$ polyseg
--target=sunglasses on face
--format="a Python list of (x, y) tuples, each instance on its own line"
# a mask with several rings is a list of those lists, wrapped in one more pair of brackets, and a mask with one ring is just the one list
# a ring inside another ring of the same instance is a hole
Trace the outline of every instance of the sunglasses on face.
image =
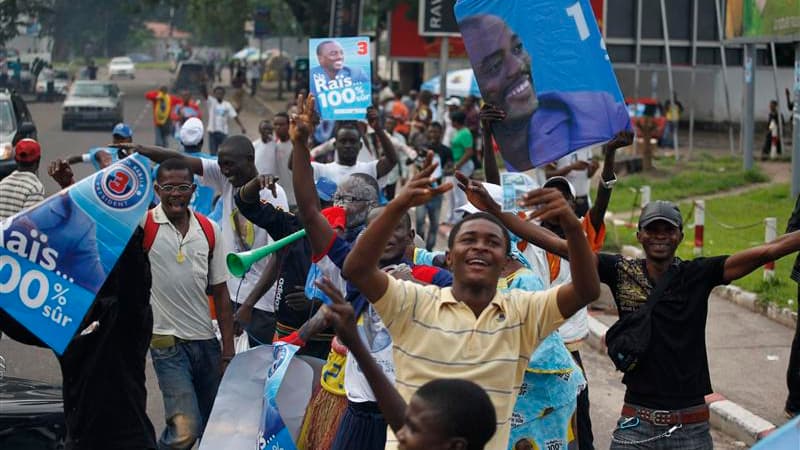
[(169, 184), (163, 185), (155, 184), (162, 192), (169, 193), (175, 192), (182, 193), (187, 193), (191, 191), (195, 184), (185, 184), (173, 185)]

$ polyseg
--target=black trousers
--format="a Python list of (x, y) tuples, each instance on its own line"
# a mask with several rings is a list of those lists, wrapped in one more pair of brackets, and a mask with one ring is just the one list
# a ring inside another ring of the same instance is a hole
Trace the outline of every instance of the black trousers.
[[(800, 414), (800, 320), (796, 327), (795, 335), (792, 342), (787, 373), (787, 377), (788, 397), (785, 406), (787, 412), (795, 414)], [(798, 298), (800, 298), (800, 284), (798, 284)]]
[[(580, 450), (594, 450), (592, 427), (590, 413), (590, 407), (588, 387), (588, 376), (587, 379), (587, 387), (578, 395), (576, 412), (578, 448)], [(570, 352), (583, 371), (586, 378), (586, 373), (584, 369), (579, 351)]]

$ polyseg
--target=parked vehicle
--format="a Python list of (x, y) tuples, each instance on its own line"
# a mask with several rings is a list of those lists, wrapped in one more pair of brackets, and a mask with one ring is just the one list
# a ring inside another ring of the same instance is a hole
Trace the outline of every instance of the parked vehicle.
[(184, 90), (188, 90), (192, 95), (198, 98), (204, 99), (207, 91), (206, 86), (207, 76), (205, 63), (197, 61), (181, 61), (178, 66), (176, 72), (176, 76), (171, 87), (171, 92), (178, 94)]
[(16, 167), (12, 143), (15, 136), (19, 133), (20, 138), (37, 138), (37, 131), (31, 115), (23, 98), (15, 92), (4, 89), (0, 89), (0, 179), (11, 173)]
[(65, 445), (66, 433), (62, 392), (61, 387), (36, 381), (4, 376), (0, 373), (0, 431), (0, 448), (7, 449), (39, 449), (43, 450), (54, 449), (63, 449)]
[(112, 126), (117, 123), (123, 122), (123, 94), (116, 83), (101, 81), (93, 81), (79, 80), (72, 85), (62, 107), (62, 130), (68, 130), (80, 125)]
[[(54, 91), (55, 95), (62, 97), (66, 96), (68, 92), (70, 83), (70, 77), (68, 72), (64, 70), (54, 70)], [(47, 89), (47, 82), (40, 75), (36, 85), (36, 93), (37, 101), (39, 101), (46, 95)]]
[(135, 64), (129, 57), (125, 56), (126, 57), (116, 57), (111, 59), (108, 66), (109, 79), (114, 79), (114, 77), (126, 77), (131, 79), (135, 79)]

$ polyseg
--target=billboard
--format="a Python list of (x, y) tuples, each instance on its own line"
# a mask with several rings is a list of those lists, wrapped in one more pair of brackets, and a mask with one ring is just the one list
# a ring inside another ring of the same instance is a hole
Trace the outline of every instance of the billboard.
[(420, 36), (460, 36), (460, 32), (454, 15), (453, 8), (456, 0), (419, 0), (419, 29), (418, 31)]
[(800, 40), (800, 0), (727, 0), (726, 5), (725, 38), (738, 42), (790, 42)]
[[(421, 60), (431, 58), (439, 59), (442, 38), (425, 37), (419, 36), (418, 21), (414, 18), (409, 17), (409, 5), (401, 2), (391, 13), (391, 17), (389, 30), (390, 34), (390, 41), (389, 56), (394, 59), (405, 60)], [(460, 37), (450, 37), (449, 42), (449, 58), (466, 58), (466, 52), (464, 48), (463, 41)]]

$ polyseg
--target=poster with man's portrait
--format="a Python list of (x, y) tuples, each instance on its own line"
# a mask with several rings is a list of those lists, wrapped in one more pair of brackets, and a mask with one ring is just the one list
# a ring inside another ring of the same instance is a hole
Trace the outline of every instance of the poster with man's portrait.
[(317, 38), (309, 40), (310, 69), (309, 92), (314, 95), (320, 115), (323, 120), (345, 120), (364, 119), (366, 115), (366, 108), (371, 105), (371, 63), (368, 37), (347, 37), (345, 38)]
[(575, 151), (599, 145), (609, 140), (618, 132), (631, 129), (628, 113), (588, 0), (457, 0), (455, 13), (470, 61), (484, 101), (502, 109), (506, 114), (505, 119), (492, 124), (492, 131), (509, 170), (523, 171), (546, 164)]

